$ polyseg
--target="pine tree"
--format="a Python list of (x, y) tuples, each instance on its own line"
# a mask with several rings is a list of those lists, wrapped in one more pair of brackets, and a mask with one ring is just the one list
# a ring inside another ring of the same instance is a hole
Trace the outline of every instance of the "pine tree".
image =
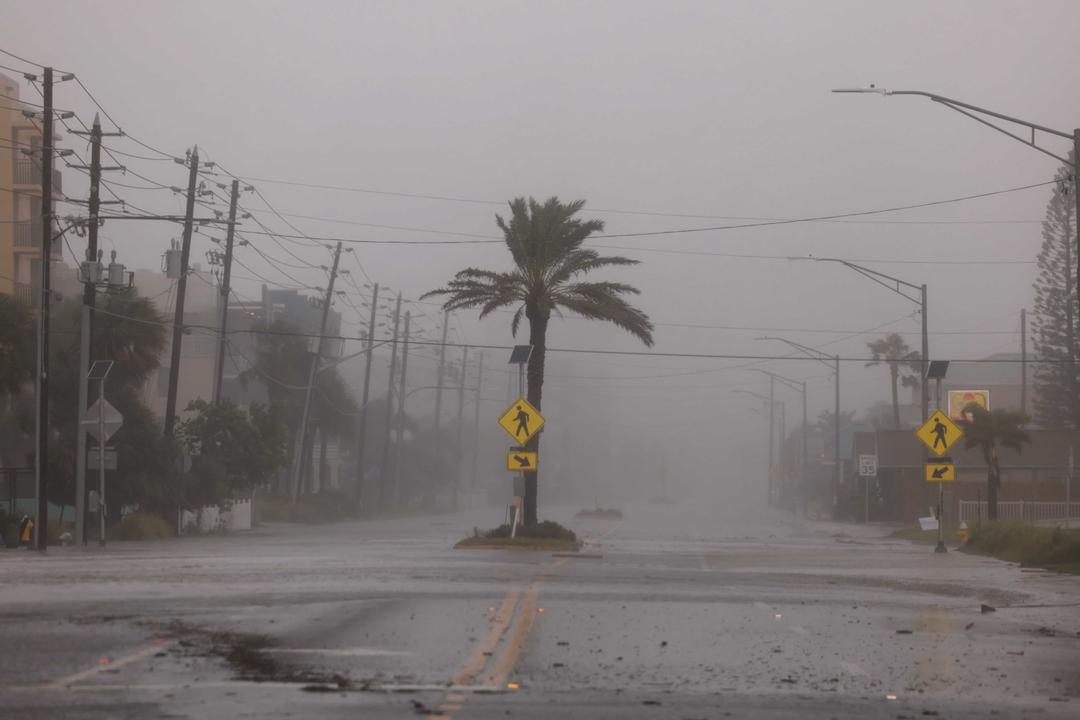
[(1039, 273), (1034, 283), (1035, 297), (1032, 328), (1034, 350), (1040, 361), (1035, 364), (1034, 382), (1035, 388), (1034, 407), (1037, 424), (1046, 427), (1080, 427), (1080, 374), (1076, 365), (1077, 353), (1077, 292), (1075, 281), (1075, 202), (1070, 192), (1077, 189), (1070, 183), (1071, 169), (1064, 167), (1057, 172), (1058, 182), (1047, 206), (1042, 228), (1043, 243), (1037, 261)]

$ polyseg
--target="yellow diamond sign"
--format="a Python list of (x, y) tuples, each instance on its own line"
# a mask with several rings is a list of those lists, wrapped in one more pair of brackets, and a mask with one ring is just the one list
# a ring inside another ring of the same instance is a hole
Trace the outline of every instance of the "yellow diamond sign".
[(544, 426), (545, 420), (538, 410), (523, 398), (519, 398), (503, 414), (498, 420), (499, 424), (519, 445), (523, 445), (538, 432)]
[(954, 443), (958, 441), (963, 435), (961, 429), (947, 416), (937, 409), (924, 424), (916, 430), (916, 435), (932, 453), (938, 456), (944, 455)]

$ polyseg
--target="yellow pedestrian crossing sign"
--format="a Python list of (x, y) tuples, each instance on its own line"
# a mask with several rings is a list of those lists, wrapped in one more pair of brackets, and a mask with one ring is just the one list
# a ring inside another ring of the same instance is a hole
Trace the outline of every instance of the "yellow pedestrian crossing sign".
[(928, 482), (953, 482), (956, 478), (956, 465), (944, 458), (944, 461), (928, 461), (925, 466), (925, 480)]
[(544, 426), (545, 420), (538, 410), (523, 398), (518, 398), (498, 420), (499, 424), (519, 445), (523, 445), (538, 432)]
[(515, 448), (508, 451), (507, 456), (506, 467), (508, 471), (515, 472), (536, 471), (538, 463), (538, 453)]
[(963, 435), (961, 429), (947, 416), (937, 409), (924, 424), (916, 430), (916, 435), (932, 453), (938, 456), (944, 455), (954, 443), (958, 441)]

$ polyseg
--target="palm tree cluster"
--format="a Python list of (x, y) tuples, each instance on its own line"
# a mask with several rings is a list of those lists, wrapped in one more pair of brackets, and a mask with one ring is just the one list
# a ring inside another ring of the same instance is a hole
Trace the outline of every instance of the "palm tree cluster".
[(872, 361), (867, 363), (868, 367), (885, 363), (889, 370), (894, 429), (901, 429), (899, 405), (899, 386), (919, 388), (922, 369), (920, 353), (909, 348), (905, 340), (897, 333), (891, 333), (867, 344), (872, 354)]

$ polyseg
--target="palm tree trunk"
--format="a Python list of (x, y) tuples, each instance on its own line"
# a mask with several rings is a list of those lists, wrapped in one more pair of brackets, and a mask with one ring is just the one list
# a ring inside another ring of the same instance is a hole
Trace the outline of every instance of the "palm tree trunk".
[(318, 478), (319, 492), (325, 491), (329, 484), (329, 468), (327, 462), (327, 457), (328, 435), (320, 429), (320, 449), (319, 472)]
[[(527, 399), (537, 410), (541, 410), (542, 398), (542, 390), (546, 352), (546, 333), (549, 317), (537, 310), (527, 308), (526, 314), (530, 324), (530, 343), (533, 347), (527, 370)], [(525, 472), (524, 523), (528, 525), (537, 523), (538, 472)], [(538, 452), (540, 437), (538, 433), (532, 437), (526, 446), (530, 451)]]
[(996, 445), (991, 451), (991, 458), (988, 467), (988, 490), (987, 494), (988, 506), (988, 517), (990, 521), (996, 521), (998, 518), (998, 488), (1000, 484), (1000, 470), (997, 452)]
[(890, 363), (891, 392), (893, 411), (894, 429), (900, 430), (900, 420), (898, 396), (898, 379), (899, 369), (897, 363)]

